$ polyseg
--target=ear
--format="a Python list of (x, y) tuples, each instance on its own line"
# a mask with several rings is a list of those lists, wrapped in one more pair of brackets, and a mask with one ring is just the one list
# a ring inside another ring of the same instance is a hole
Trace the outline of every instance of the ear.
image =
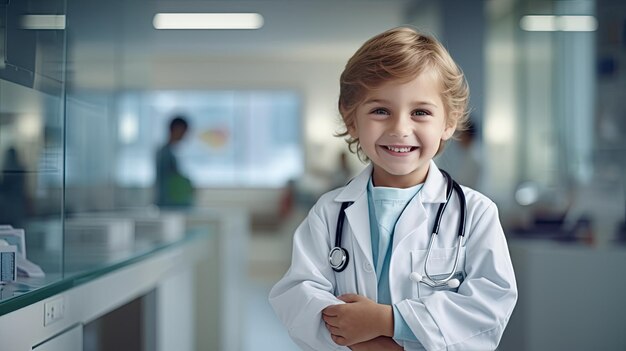
[(450, 139), (453, 135), (456, 129), (457, 122), (453, 122), (452, 124), (447, 124), (442, 134), (441, 140), (443, 140), (445, 141)]

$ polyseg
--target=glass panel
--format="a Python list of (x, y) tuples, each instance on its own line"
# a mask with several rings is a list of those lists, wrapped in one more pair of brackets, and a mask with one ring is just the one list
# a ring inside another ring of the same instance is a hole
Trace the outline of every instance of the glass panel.
[[(87, 0), (68, 2), (67, 14), (72, 20), (68, 35), (67, 61), (72, 70), (68, 78), (66, 123), (65, 210), (64, 235), (65, 277), (72, 277), (106, 267), (152, 249), (164, 242), (170, 242), (183, 236), (186, 231), (184, 214), (159, 212), (152, 207), (151, 184), (145, 185), (151, 174), (155, 150), (145, 147), (152, 138), (153, 117), (147, 111), (131, 108), (132, 115), (123, 112), (128, 100), (123, 92), (127, 86), (146, 86), (145, 82), (154, 72), (149, 70), (149, 57), (137, 56), (135, 43), (150, 41), (153, 27), (147, 26), (145, 31), (131, 31), (126, 24), (139, 18), (138, 14), (148, 12), (153, 4), (135, 1), (108, 1)], [(134, 116), (146, 116), (147, 120), (138, 125)], [(130, 103), (142, 109), (141, 101), (131, 99)], [(120, 173), (125, 182), (119, 182)], [(111, 21), (113, 17), (120, 21)]]
[[(3, 16), (2, 31), (4, 43), (0, 66), (0, 225), (6, 225), (0, 233), (6, 243), (17, 244), (17, 281), (8, 283), (2, 291), (0, 302), (7, 300), (62, 278), (63, 226), (63, 156), (65, 49), (64, 13), (65, 1), (24, 0), (12, 1), (0, 8)], [(25, 248), (15, 239), (20, 229), (24, 230)], [(53, 16), (53, 24), (45, 21)]]

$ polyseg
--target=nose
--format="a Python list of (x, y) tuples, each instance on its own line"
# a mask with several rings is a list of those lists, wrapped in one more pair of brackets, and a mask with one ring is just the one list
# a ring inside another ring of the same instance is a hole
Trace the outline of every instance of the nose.
[(389, 130), (389, 135), (393, 137), (399, 137), (404, 138), (410, 136), (411, 132), (410, 122), (406, 120), (406, 118), (401, 117), (397, 117), (392, 119), (391, 124)]

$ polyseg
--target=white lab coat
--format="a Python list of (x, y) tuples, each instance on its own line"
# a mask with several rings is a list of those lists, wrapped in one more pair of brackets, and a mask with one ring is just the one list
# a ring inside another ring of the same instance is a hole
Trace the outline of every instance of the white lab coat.
[[(442, 288), (435, 289), (408, 279), (412, 271), (424, 275), (424, 261), (433, 224), (439, 204), (445, 201), (446, 180), (432, 161), (423, 189), (410, 202), (398, 220), (393, 238), (389, 277), (391, 299), (420, 343), (395, 340), (407, 350), (494, 350), (497, 346), (517, 300), (516, 282), (505, 238), (495, 204), (477, 191), (463, 187), (467, 202), (466, 233), (462, 245), (458, 268), (465, 276), (456, 292)], [(295, 342), (304, 350), (349, 350), (332, 342), (321, 316), (322, 310), (329, 305), (343, 303), (335, 297), (347, 293), (356, 293), (377, 301), (377, 280), (373, 264), (368, 208), (367, 185), (372, 169), (370, 165), (346, 186), (323, 195), (295, 232), (291, 267), (285, 275), (272, 289), (269, 297), (271, 305)], [(432, 277), (450, 272), (454, 262), (460, 203), (454, 194), (444, 213), (439, 235), (430, 254), (428, 270)], [(328, 263), (328, 255), (335, 242), (335, 231), (341, 202), (354, 202), (346, 211), (342, 246), (349, 252), (350, 260), (346, 269), (339, 273), (334, 272)]]

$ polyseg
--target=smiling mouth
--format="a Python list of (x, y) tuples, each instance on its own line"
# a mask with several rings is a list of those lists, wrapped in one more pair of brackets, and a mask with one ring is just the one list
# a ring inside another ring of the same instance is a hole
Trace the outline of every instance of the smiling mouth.
[(411, 146), (391, 146), (385, 145), (383, 147), (390, 151), (397, 153), (408, 153), (417, 149), (419, 147)]

